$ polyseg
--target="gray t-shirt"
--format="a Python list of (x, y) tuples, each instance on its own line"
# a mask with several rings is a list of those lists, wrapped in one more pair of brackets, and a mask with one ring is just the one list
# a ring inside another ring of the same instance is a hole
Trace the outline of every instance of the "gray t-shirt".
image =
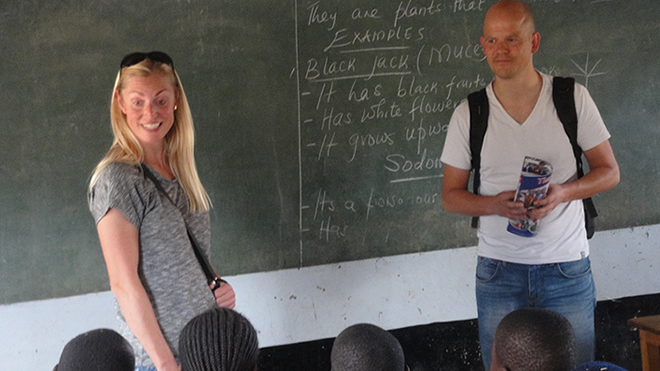
[[(208, 212), (190, 212), (187, 196), (177, 180), (169, 180), (150, 168), (172, 200), (176, 203), (176, 207), (164, 196), (160, 194), (152, 181), (144, 176), (140, 167), (118, 162), (110, 165), (103, 170), (90, 194), (90, 210), (97, 224), (111, 208), (116, 209), (139, 230), (139, 256), (138, 275), (148, 295), (162, 331), (173, 353), (178, 360), (177, 352), (179, 333), (188, 321), (197, 315), (215, 306), (215, 301), (188, 238), (184, 219), (204, 251), (208, 255), (210, 251), (210, 225)], [(136, 357), (136, 365), (153, 367), (153, 363), (137, 339), (128, 327), (118, 305), (116, 305), (121, 334), (133, 345)]]

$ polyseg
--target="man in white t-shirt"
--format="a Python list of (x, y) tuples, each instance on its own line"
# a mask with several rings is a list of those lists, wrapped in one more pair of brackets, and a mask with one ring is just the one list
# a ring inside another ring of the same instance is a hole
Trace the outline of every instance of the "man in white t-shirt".
[[(584, 223), (583, 199), (614, 187), (619, 182), (619, 170), (609, 142), (609, 134), (591, 97), (583, 86), (575, 84), (575, 100), (578, 119), (578, 143), (584, 151), (590, 171), (578, 180), (575, 160), (570, 142), (557, 115), (552, 99), (552, 77), (535, 70), (532, 59), (540, 44), (540, 34), (535, 32), (533, 15), (528, 5), (518, 0), (501, 0), (493, 5), (486, 14), (481, 42), (488, 64), (496, 77), (486, 90), (489, 104), (489, 120), (481, 154), (481, 184), (478, 196), (468, 191), (471, 163), (469, 136), (470, 117), (468, 103), (464, 102), (455, 110), (450, 123), (441, 159), (445, 165), (442, 195), (445, 210), (480, 218), (476, 288), (482, 356), (487, 370), (490, 366), (493, 335), (500, 320), (513, 310), (523, 307), (541, 307), (561, 313), (571, 322), (576, 333), (579, 363), (593, 360), (595, 345), (593, 316), (596, 300), (589, 258), (589, 250)], [(536, 208), (528, 211), (522, 203), (513, 201), (525, 155), (541, 159), (553, 165), (553, 173), (547, 196), (535, 203)], [(508, 219), (524, 219), (528, 217), (540, 221), (537, 236), (523, 237), (507, 232)]]

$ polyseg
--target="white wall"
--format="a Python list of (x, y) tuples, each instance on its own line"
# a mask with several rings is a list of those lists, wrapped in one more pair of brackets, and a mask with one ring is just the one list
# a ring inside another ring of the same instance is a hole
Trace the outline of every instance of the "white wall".
[[(298, 269), (293, 269), (228, 277), (237, 293), (237, 309), (252, 321), (259, 334), (261, 347), (334, 337), (346, 326), (361, 322), (371, 322), (388, 329), (400, 328), (436, 322), (446, 322), (477, 318), (474, 296), (474, 269), (476, 262), (476, 248), (466, 248), (396, 256)], [(107, 292), (0, 306), (0, 370), (52, 370), (66, 342), (80, 333), (99, 327), (116, 328), (112, 294)], [(599, 301), (648, 294), (660, 293), (660, 225), (598, 232), (591, 241), (591, 256)]]

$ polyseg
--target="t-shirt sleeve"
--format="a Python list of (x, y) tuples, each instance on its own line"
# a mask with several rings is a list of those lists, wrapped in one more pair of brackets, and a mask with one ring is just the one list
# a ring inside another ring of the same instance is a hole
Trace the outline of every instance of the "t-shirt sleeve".
[(469, 144), (469, 106), (467, 100), (464, 100), (455, 110), (450, 120), (441, 157), (441, 161), (446, 164), (460, 169), (471, 170), (471, 156)]
[(97, 224), (107, 213), (112, 208), (117, 210), (132, 224), (139, 229), (145, 212), (148, 201), (144, 187), (144, 178), (139, 170), (135, 167), (127, 164), (119, 163), (114, 163), (107, 166), (101, 173), (96, 183), (89, 194), (89, 204), (90, 210), (94, 219)]
[(595, 103), (586, 88), (580, 84), (575, 84), (575, 95), (576, 107), (578, 118), (578, 143), (584, 152), (589, 150), (604, 142), (610, 138), (610, 134), (605, 125)]

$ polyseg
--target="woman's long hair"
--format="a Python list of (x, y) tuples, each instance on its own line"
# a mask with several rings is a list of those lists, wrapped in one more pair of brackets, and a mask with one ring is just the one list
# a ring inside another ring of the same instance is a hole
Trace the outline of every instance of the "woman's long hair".
[(153, 74), (157, 74), (167, 77), (174, 88), (177, 108), (174, 112), (174, 123), (164, 140), (164, 158), (189, 198), (191, 211), (208, 211), (211, 206), (211, 201), (200, 180), (197, 171), (194, 158), (194, 131), (193, 122), (188, 102), (178, 75), (169, 65), (146, 59), (136, 64), (122, 69), (118, 72), (111, 100), (111, 121), (114, 138), (112, 146), (104, 157), (96, 167), (92, 175), (89, 188), (90, 192), (98, 180), (100, 173), (110, 164), (116, 162), (123, 162), (135, 165), (141, 164), (144, 160), (144, 152), (142, 146), (130, 129), (117, 101), (115, 92), (121, 92), (127, 80), (137, 76), (147, 77)]

